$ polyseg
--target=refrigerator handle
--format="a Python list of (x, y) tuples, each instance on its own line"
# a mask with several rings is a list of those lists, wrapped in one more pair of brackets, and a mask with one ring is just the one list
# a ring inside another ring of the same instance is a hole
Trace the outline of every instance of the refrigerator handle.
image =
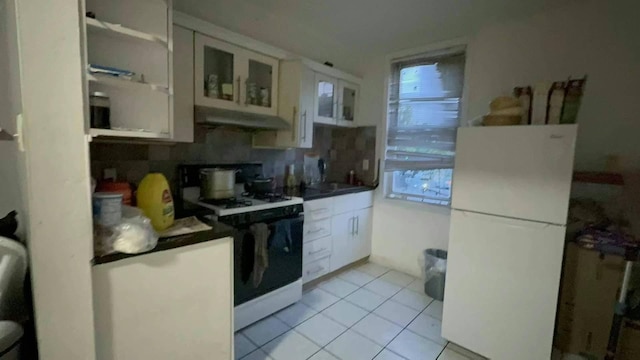
[(547, 228), (551, 226), (566, 226), (562, 224), (554, 224), (523, 219), (513, 218), (481, 213), (477, 213), (468, 211), (460, 210), (454, 210), (459, 212), (466, 217), (479, 217), (487, 221), (504, 224), (509, 226), (518, 227), (524, 227), (538, 229), (542, 229)]

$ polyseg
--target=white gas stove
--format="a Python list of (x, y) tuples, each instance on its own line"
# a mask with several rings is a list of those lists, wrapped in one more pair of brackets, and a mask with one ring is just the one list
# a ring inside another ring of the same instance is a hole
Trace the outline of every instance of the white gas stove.
[(219, 217), (270, 209), (302, 204), (304, 199), (297, 197), (292, 197), (278, 193), (258, 194), (249, 194), (238, 191), (235, 197), (229, 199), (209, 200), (199, 198), (200, 189), (196, 187), (191, 188), (183, 188), (184, 200), (191, 203), (214, 211), (215, 215)]

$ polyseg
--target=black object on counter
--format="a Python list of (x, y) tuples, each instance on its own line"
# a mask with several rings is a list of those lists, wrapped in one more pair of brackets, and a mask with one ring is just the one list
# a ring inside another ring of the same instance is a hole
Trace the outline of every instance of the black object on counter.
[(246, 191), (252, 194), (263, 194), (272, 193), (274, 189), (274, 178), (260, 178), (262, 177), (247, 181), (244, 186)]
[(326, 169), (326, 163), (324, 159), (322, 158), (321, 157), (318, 161), (318, 166), (320, 178), (320, 181), (323, 182), (327, 179), (325, 179)]
[(19, 240), (15, 234), (17, 230), (18, 226), (17, 217), (17, 211), (12, 211), (7, 214), (4, 218), (0, 219), (0, 236), (6, 237), (14, 240), (19, 241)]

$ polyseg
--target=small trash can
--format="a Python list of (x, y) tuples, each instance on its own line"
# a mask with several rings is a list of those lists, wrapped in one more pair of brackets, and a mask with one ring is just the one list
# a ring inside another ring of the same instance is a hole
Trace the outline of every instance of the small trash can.
[(424, 265), (423, 269), (425, 282), (424, 287), (425, 293), (436, 300), (443, 301), (444, 297), (444, 293), (447, 261), (447, 251), (438, 249), (428, 249), (423, 252)]

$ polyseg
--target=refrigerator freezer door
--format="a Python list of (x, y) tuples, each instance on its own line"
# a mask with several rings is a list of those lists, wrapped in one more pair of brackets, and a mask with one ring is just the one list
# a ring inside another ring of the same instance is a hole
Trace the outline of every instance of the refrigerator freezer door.
[(566, 224), (571, 183), (577, 125), (547, 125), (545, 126), (514, 126), (476, 127), (460, 128), (458, 132), (453, 187), (452, 208), (503, 216), (559, 224)]
[(550, 358), (564, 245), (565, 227), (540, 223), (509, 219), (454, 210), (452, 214), (444, 303), (442, 334), (446, 339), (492, 359), (540, 360)]

